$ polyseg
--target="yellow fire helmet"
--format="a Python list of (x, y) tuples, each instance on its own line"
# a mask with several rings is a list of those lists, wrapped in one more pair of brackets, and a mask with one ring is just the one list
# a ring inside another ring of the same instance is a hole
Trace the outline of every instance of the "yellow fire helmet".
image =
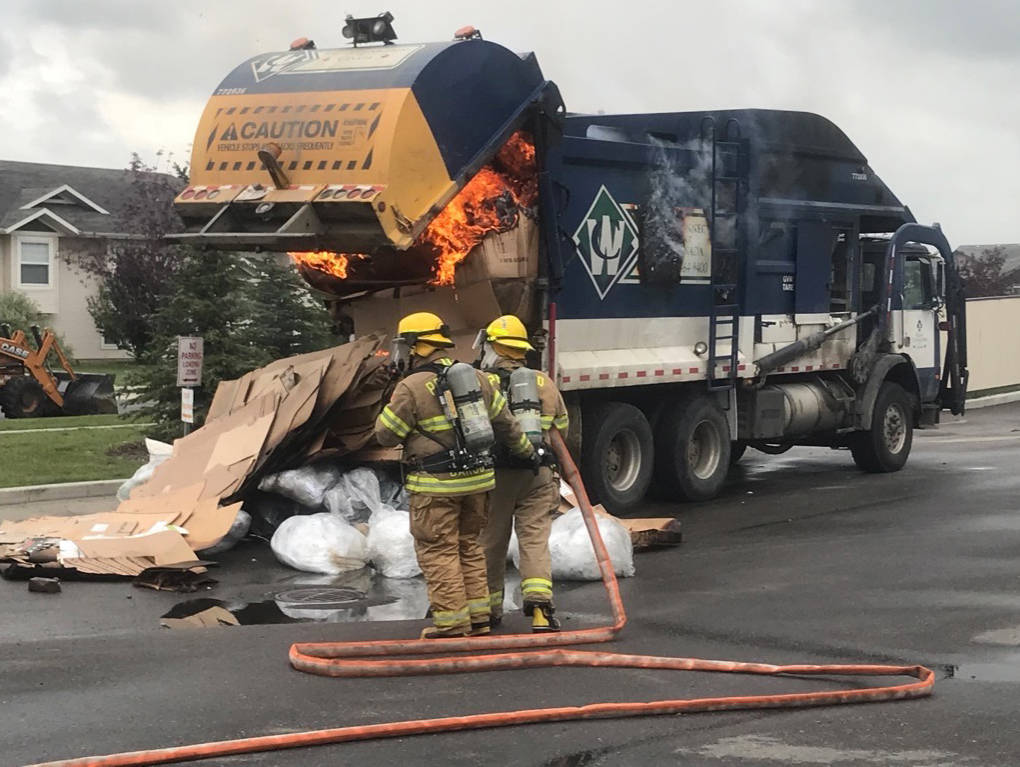
[(534, 351), (534, 347), (529, 343), (527, 331), (523, 323), (517, 316), (507, 314), (499, 317), (488, 325), (486, 329), (486, 340), (495, 345), (519, 351), (522, 358), (525, 351)]
[(454, 344), (450, 337), (450, 329), (439, 316), (428, 312), (418, 312), (405, 316), (398, 324), (397, 335), (409, 345), (414, 353), (420, 356), (427, 356), (438, 348), (452, 348)]

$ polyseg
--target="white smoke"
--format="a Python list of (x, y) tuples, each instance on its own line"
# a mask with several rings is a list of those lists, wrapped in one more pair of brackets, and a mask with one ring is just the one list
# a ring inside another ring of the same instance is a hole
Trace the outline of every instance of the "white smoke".
[[(643, 254), (642, 273), (650, 282), (675, 282), (679, 277), (685, 253), (682, 208), (703, 208), (707, 218), (711, 215), (712, 185), (712, 141), (696, 141), (680, 144), (649, 135), (650, 142), (654, 149), (655, 168), (649, 176), (649, 197), (643, 213), (642, 246)], [(696, 153), (696, 162), (692, 169), (687, 160), (691, 156), (676, 150), (688, 150)]]

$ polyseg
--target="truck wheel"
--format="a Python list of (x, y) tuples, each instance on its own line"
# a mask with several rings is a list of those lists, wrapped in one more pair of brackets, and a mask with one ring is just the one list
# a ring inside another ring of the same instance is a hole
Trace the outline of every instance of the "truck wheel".
[(731, 443), (731, 447), (729, 465), (732, 466), (736, 465), (740, 460), (746, 451), (747, 447), (747, 443), (742, 441), (735, 441)]
[(677, 403), (665, 412), (656, 434), (656, 476), (663, 489), (674, 499), (693, 501), (707, 500), (716, 496), (721, 489), (730, 465), (731, 444), (728, 424), (725, 415), (709, 396), (701, 395)]
[(884, 381), (875, 402), (871, 430), (851, 435), (850, 447), (854, 461), (859, 468), (872, 473), (885, 473), (898, 471), (905, 465), (912, 446), (913, 416), (910, 397), (902, 387), (894, 383)]
[(582, 420), (582, 449), (581, 470), (589, 493), (594, 501), (602, 504), (610, 513), (617, 514), (628, 511), (643, 499), (651, 481), (654, 457), (654, 444), (651, 429), (645, 416), (638, 408), (626, 403), (611, 402), (599, 405), (585, 411)]
[(9, 380), (0, 390), (0, 407), (7, 418), (24, 418), (48, 415), (54, 410), (50, 406), (51, 402), (37, 381), (27, 376), (17, 376)]

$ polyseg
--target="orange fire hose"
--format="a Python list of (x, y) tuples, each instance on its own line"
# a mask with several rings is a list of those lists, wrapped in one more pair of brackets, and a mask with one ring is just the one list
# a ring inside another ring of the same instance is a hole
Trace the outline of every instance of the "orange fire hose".
[[(588, 704), (580, 706), (545, 708), (351, 726), (48, 762), (30, 767), (119, 767), (161, 764), (230, 755), (381, 738), (560, 721), (745, 709), (787, 708), (911, 699), (931, 695), (935, 674), (925, 666), (857, 665), (783, 665), (635, 655), (605, 652), (550, 649), (492, 653), (479, 651), (504, 651), (606, 642), (614, 639), (627, 621), (613, 567), (597, 526), (595, 515), (579, 474), (559, 434), (552, 429), (553, 443), (564, 476), (574, 490), (593, 544), (614, 619), (612, 625), (550, 634), (527, 634), (448, 639), (315, 643), (295, 643), (289, 651), (291, 666), (300, 671), (334, 677), (368, 677), (471, 672), (559, 666), (635, 668), (803, 676), (910, 676), (918, 680), (898, 685), (786, 694)], [(439, 652), (480, 653), (418, 659), (406, 656), (433, 655)]]

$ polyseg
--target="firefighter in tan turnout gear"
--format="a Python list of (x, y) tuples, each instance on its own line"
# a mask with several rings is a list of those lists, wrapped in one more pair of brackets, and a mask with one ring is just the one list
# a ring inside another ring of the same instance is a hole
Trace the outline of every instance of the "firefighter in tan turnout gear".
[(486, 557), (492, 624), (498, 624), (502, 616), (507, 548), (513, 526), (516, 530), (519, 544), (521, 585), (524, 613), (532, 617), (532, 630), (536, 632), (558, 631), (560, 625), (554, 616), (550, 555), (548, 544), (552, 520), (559, 501), (558, 483), (551, 465), (552, 454), (546, 437), (553, 426), (565, 437), (568, 429), (568, 417), (562, 395), (545, 374), (526, 368), (525, 353), (533, 349), (522, 321), (513, 315), (505, 315), (492, 322), (479, 337), (483, 350), (482, 369), (488, 373), (493, 387), (505, 393), (510, 402), (511, 410), (535, 447), (546, 459), (537, 472), (506, 451), (496, 451), (496, 487), (491, 496), (488, 521), (481, 537)]
[(434, 314), (422, 312), (409, 315), (400, 321), (391, 356), (395, 366), (406, 373), (376, 421), (375, 436), (383, 446), (404, 445), (405, 484), (410, 496), (410, 529), (415, 541), (415, 552), (426, 581), (434, 625), (422, 631), (422, 639), (486, 634), (490, 632), (490, 613), (485, 558), (478, 537), (486, 518), (489, 491), (495, 486), (491, 450), (496, 441), (519, 460), (536, 462), (537, 454), (515, 418), (509, 412), (504, 394), (492, 387), (487, 377), (467, 364), (454, 362), (445, 352), (454, 345), (442, 320)]

